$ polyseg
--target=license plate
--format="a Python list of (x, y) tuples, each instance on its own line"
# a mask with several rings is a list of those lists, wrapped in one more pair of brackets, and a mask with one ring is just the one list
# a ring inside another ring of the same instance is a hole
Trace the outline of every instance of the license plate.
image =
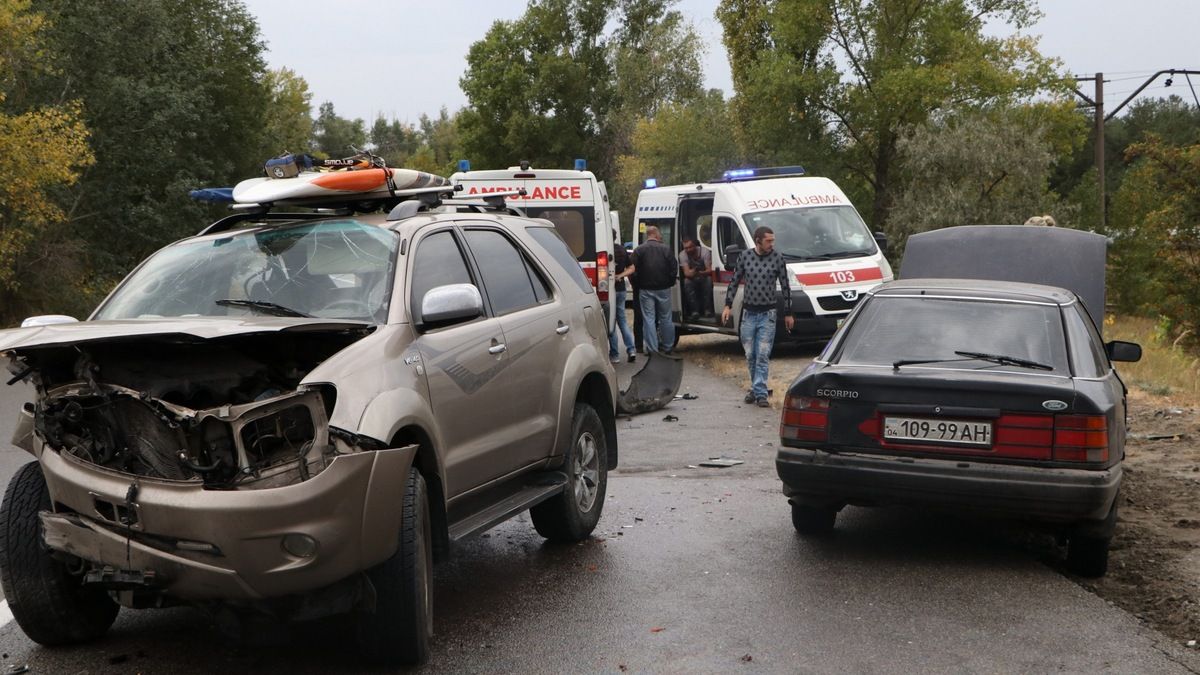
[(911, 441), (958, 445), (974, 447), (990, 447), (992, 443), (992, 424), (987, 422), (901, 417), (884, 417), (884, 439), (891, 441)]

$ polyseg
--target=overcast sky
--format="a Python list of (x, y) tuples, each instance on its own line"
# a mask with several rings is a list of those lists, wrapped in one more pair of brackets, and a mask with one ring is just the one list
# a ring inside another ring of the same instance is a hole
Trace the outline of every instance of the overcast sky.
[[(434, 116), (443, 105), (453, 111), (467, 104), (458, 84), (470, 44), (482, 38), (494, 21), (518, 18), (527, 4), (520, 0), (459, 0), (449, 3), (403, 0), (243, 0), (257, 19), (267, 44), (270, 68), (290, 67), (308, 82), (315, 107), (330, 100), (341, 117), (362, 118), (369, 124), (378, 115), (414, 123), (423, 112)], [(1200, 0), (1041, 0), (1044, 19), (1029, 32), (1041, 36), (1041, 52), (1061, 58), (1071, 73), (1089, 76), (1102, 71), (1106, 77), (1105, 100), (1110, 111), (1156, 71), (1170, 68), (1200, 70), (1200, 50), (1196, 46), (1200, 23)], [(704, 61), (706, 85), (733, 95), (728, 63), (721, 41), (720, 25), (712, 15), (719, 0), (681, 0), (677, 6), (694, 24), (709, 49)], [(1168, 90), (1161, 76), (1143, 95), (1164, 96), (1173, 92), (1193, 102), (1187, 80), (1179, 75)], [(1081, 89), (1091, 96), (1093, 83), (1084, 83)], [(1190, 79), (1200, 93), (1200, 75)]]

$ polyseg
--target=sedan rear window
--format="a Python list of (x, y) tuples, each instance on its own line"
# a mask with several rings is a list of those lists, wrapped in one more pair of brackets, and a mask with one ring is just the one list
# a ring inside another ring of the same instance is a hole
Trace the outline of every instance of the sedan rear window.
[(1015, 365), (1005, 365), (961, 355), (955, 352), (973, 352), (1014, 358), (1050, 366), (1050, 372), (1069, 374), (1061, 315), (1058, 306), (986, 300), (915, 297), (876, 296), (863, 306), (844, 336), (836, 362), (843, 364), (891, 366), (897, 361), (931, 361), (919, 367), (1042, 372)]

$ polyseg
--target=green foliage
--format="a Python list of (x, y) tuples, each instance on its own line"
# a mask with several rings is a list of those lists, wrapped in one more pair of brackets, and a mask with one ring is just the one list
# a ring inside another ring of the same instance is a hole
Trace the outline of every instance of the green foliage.
[(104, 293), (107, 285), (163, 243), (195, 231), (208, 221), (209, 211), (187, 199), (187, 190), (202, 186), (227, 185), (261, 170), (265, 113), (270, 98), (263, 84), (265, 68), (257, 25), (239, 2), (228, 0), (128, 0), (117, 5), (69, 0), (37, 0), (34, 5), (46, 14), (52, 26), (46, 31), (46, 52), (56, 59), (57, 70), (40, 77), (28, 93), (35, 100), (54, 101), (64, 96), (81, 101), (96, 163), (61, 200), (73, 234), (86, 244), (91, 293)]
[[(1072, 129), (1077, 143), (1082, 141), (1084, 131), (1080, 119), (1071, 113), (1071, 102), (1054, 105), (1046, 103), (966, 112), (929, 121), (898, 142), (898, 159), (905, 168), (888, 223), (888, 233), (898, 256), (908, 235), (949, 226), (979, 224), (1022, 224), (1032, 215), (1052, 214), (1060, 226), (1074, 226), (1075, 210), (1048, 189), (1048, 177), (1059, 154), (1050, 137), (1066, 138)], [(1065, 125), (1070, 128), (1051, 131), (1055, 123)]]
[(341, 117), (336, 113), (332, 102), (325, 102), (320, 105), (318, 115), (314, 124), (314, 144), (316, 153), (326, 158), (338, 158), (350, 156), (355, 152), (354, 148), (362, 149), (367, 144), (367, 133), (363, 120), (358, 118), (352, 120)]
[(729, 108), (719, 90), (711, 90), (703, 97), (689, 103), (671, 104), (664, 107), (652, 118), (640, 119), (632, 136), (632, 151), (618, 159), (615, 189), (635, 198), (645, 178), (654, 177), (660, 186), (707, 180), (740, 163), (740, 152), (732, 131), (733, 126)]
[(305, 80), (288, 68), (266, 71), (264, 83), (270, 97), (266, 111), (263, 135), (264, 148), (263, 157), (270, 157), (289, 152), (307, 152), (313, 135), (313, 121), (311, 117), (311, 93)]
[(985, 23), (1003, 22), (1019, 30), (1038, 18), (1035, 0), (749, 0), (723, 0), (717, 13), (724, 26), (736, 91), (735, 107), (742, 138), (756, 156), (805, 155), (803, 162), (823, 169), (833, 163), (868, 186), (873, 195), (870, 213), (876, 226), (885, 224), (892, 204), (899, 162), (898, 145), (904, 131), (918, 127), (940, 111), (954, 111), (1021, 100), (1038, 93), (1067, 90), (1056, 61), (1038, 54), (1036, 40), (1019, 34), (998, 38), (983, 33)]
[(1199, 343), (1200, 327), (1200, 183), (1195, 179), (1200, 173), (1200, 143), (1183, 146), (1170, 144), (1150, 133), (1146, 141), (1129, 146), (1128, 157), (1133, 162), (1115, 198), (1110, 227), (1115, 243), (1111, 251), (1112, 272), (1109, 276), (1114, 298), (1121, 310), (1167, 317), (1175, 331), (1193, 345)]
[[(473, 44), (467, 58), (468, 68), (460, 83), (471, 105), (459, 115), (462, 149), (478, 168), (505, 167), (525, 158), (535, 166), (566, 167), (577, 157), (588, 158), (591, 169), (601, 176), (611, 175), (618, 155), (625, 153), (637, 119), (655, 114), (660, 106), (694, 98), (701, 93), (700, 38), (679, 13), (668, 9), (673, 0), (622, 0), (616, 4), (603, 0), (532, 0), (523, 16), (515, 21), (496, 21), (483, 39)], [(608, 25), (620, 26), (613, 32), (606, 31)]]

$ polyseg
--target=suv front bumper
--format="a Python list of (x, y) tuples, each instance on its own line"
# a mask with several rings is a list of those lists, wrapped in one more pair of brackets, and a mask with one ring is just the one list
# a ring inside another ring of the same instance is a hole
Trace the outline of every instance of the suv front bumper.
[(929, 506), (1057, 524), (1095, 526), (1106, 521), (1117, 494), (1123, 474), (1120, 464), (1105, 470), (1062, 469), (984, 463), (965, 460), (947, 460), (826, 452), (821, 450), (784, 447), (778, 451), (776, 466), (787, 496), (794, 501), (819, 505), (844, 504)]
[[(282, 487), (244, 490), (209, 490), (192, 481), (162, 481), (116, 473), (46, 449), (39, 456), (55, 510), (41, 513), (45, 542), (49, 548), (117, 570), (133, 572), (147, 580), (145, 587), (184, 600), (252, 601), (314, 591), (369, 568), (391, 556), (398, 544), (404, 485), (418, 446), (338, 455), (324, 470), (307, 481)], [(316, 541), (314, 554), (303, 557), (289, 552), (282, 543), (287, 535), (304, 535)], [(123, 517), (134, 522), (130, 528), (118, 521)]]

